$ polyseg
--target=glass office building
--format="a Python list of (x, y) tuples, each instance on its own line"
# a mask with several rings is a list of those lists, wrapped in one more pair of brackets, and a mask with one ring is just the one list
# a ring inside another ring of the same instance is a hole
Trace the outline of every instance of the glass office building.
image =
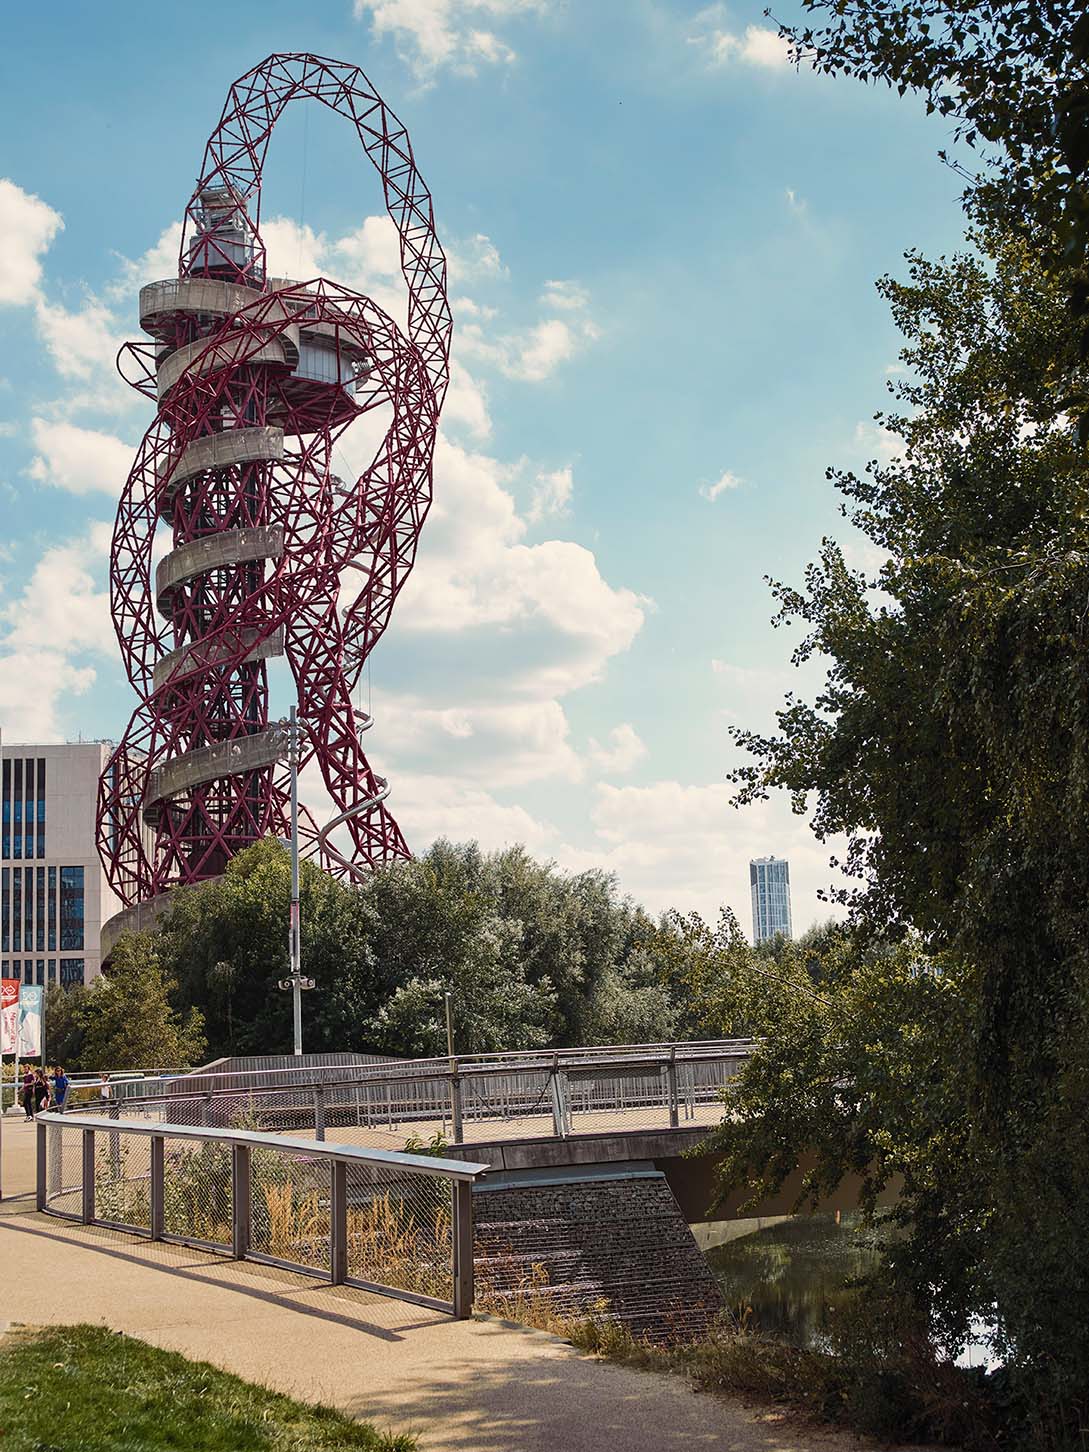
[(99, 973), (99, 927), (120, 905), (109, 888), (94, 845), (98, 778), (112, 748), (108, 742), (59, 745), (4, 744), (0, 754), (0, 976), (43, 985), (83, 983)]
[(758, 944), (779, 935), (792, 936), (789, 866), (787, 860), (772, 857), (750, 860), (750, 879), (753, 920), (753, 941)]

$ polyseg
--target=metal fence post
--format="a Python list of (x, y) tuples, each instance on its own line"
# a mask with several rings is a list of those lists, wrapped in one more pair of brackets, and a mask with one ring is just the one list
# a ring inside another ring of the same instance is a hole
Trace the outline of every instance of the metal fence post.
[(165, 1223), (165, 1169), (164, 1138), (160, 1135), (153, 1135), (150, 1140), (150, 1237), (154, 1242), (163, 1239)]
[(203, 1127), (209, 1127), (211, 1124), (212, 1093), (208, 1092), (203, 1097), (201, 1108), (201, 1118), (200, 1122)]
[(314, 1128), (316, 1141), (325, 1141), (325, 1103), (323, 1086), (316, 1085), (313, 1092), (314, 1118)]
[(454, 1289), (454, 1315), (462, 1320), (471, 1317), (474, 1297), (474, 1258), (473, 1233), (472, 1182), (458, 1180), (453, 1182), (454, 1218), (453, 1269)]
[(82, 1220), (84, 1224), (93, 1224), (95, 1216), (95, 1131), (91, 1128), (82, 1128)]
[(237, 1143), (232, 1145), (232, 1253), (235, 1259), (245, 1259), (251, 1242), (252, 1171), (250, 1145)]
[(566, 1073), (558, 1066), (558, 1056), (554, 1056), (554, 1062), (550, 1074), (554, 1130), (556, 1137), (567, 1138), (570, 1132), (570, 1120), (567, 1099), (567, 1088)]
[(463, 1117), (462, 1082), (456, 1059), (451, 1059), (450, 1081), (452, 1132), (454, 1143), (459, 1144), (463, 1142)]
[[(40, 1121), (36, 1127), (37, 1134), (36, 1151), (36, 1208), (40, 1211), (45, 1209), (47, 1202), (47, 1183), (48, 1161), (47, 1137), (50, 1127)], [(59, 1133), (57, 1137), (58, 1143), (60, 1139)]]
[(333, 1285), (343, 1284), (347, 1280), (348, 1270), (347, 1216), (347, 1167), (344, 1161), (335, 1160), (331, 1162), (330, 1199), (330, 1280)]
[(673, 1045), (670, 1050), (670, 1057), (666, 1072), (667, 1076), (669, 1115), (670, 1128), (677, 1128), (679, 1124), (679, 1110), (677, 1080), (676, 1049)]

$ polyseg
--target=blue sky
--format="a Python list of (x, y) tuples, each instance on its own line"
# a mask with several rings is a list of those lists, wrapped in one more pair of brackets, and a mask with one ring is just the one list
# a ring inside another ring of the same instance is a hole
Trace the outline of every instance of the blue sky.
[[(381, 0), (148, 6), (112, 1), (99, 6), (23, 7), (6, 13), (0, 135), (0, 723), (8, 740), (118, 737), (133, 706), (109, 620), (106, 566), (115, 504), (150, 410), (112, 371), (117, 344), (135, 336), (138, 285), (176, 272), (176, 228), (229, 83), (272, 50), (307, 50), (360, 64), (408, 127), (451, 263), (455, 370), (436, 467), (436, 504), (422, 536), (418, 564), (364, 685), (377, 719), (367, 748), (394, 786), (390, 804), (417, 850), (439, 833), (492, 846), (514, 840), (569, 867), (604, 866), (651, 909), (732, 907), (749, 927), (747, 861), (754, 854), (791, 858), (796, 930), (827, 913), (815, 894), (831, 880), (827, 853), (782, 801), (734, 812), (723, 776), (735, 759), (729, 725), (767, 726), (782, 691), (794, 684), (791, 633), (773, 630), (765, 574), (797, 580), (825, 533), (835, 533), (865, 565), (866, 547), (840, 518), (825, 467), (861, 464), (884, 446), (872, 422), (900, 344), (872, 283), (911, 247), (948, 252), (961, 234), (956, 179), (935, 158), (949, 136), (911, 100), (790, 69), (758, 4), (698, 5), (631, 0)], [(376, 176), (336, 117), (299, 105), (274, 134), (263, 199), (273, 268), (300, 278), (324, 273), (398, 309), (401, 297)], [(273, 677), (274, 712), (287, 706), (286, 680)]]

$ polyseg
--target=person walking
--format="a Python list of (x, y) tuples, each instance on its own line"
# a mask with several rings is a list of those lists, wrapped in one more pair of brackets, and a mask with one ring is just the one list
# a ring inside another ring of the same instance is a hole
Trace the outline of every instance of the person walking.
[(65, 1108), (70, 1082), (62, 1065), (55, 1065), (52, 1080), (52, 1103), (56, 1111), (62, 1113)]
[(43, 1070), (39, 1068), (34, 1072), (33, 1098), (35, 1114), (39, 1113), (49, 1106), (50, 1093), (49, 1082)]
[(22, 1100), (26, 1121), (31, 1121), (34, 1115), (35, 1103), (35, 1072), (32, 1066), (26, 1065), (22, 1085)]

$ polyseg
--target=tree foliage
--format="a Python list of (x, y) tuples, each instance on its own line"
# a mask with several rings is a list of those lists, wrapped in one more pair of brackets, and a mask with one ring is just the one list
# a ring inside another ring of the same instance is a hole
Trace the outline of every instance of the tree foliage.
[(82, 1066), (96, 1069), (179, 1068), (200, 1062), (205, 1049), (202, 1014), (192, 1007), (183, 1016), (172, 1005), (170, 995), (173, 985), (163, 972), (154, 940), (146, 933), (123, 936), (113, 949), (110, 973), (97, 978), (75, 1001), (75, 1013), (82, 1036), (77, 1056)]
[[(1051, 384), (1053, 364), (1073, 329), (1062, 286), (1024, 236), (992, 230), (975, 234), (976, 250), (934, 263), (909, 253), (907, 281), (880, 284), (906, 339), (904, 380), (892, 385), (899, 408), (879, 418), (901, 444), (900, 456), (856, 474), (832, 472), (852, 520), (888, 558), (874, 578), (850, 569), (839, 546), (827, 539), (800, 589), (775, 583), (781, 618), (806, 627), (795, 658), (824, 657), (827, 683), (812, 704), (788, 697), (775, 734), (737, 733), (754, 758), (738, 774), (742, 802), (785, 787), (821, 837), (846, 832), (854, 886), (843, 890), (858, 925), (883, 937), (917, 938), (944, 968), (941, 980), (914, 979), (905, 1022), (904, 1062), (910, 1083), (930, 1086), (915, 1130), (894, 1114), (895, 1095), (882, 1099), (891, 1139), (905, 1153), (931, 1122), (935, 1162), (960, 1165), (975, 1187), (965, 1196), (952, 1175), (917, 1188), (913, 1247), (936, 1306), (961, 1316), (974, 1288), (976, 1313), (988, 1318), (997, 1305), (1000, 1337), (1027, 1393), (1058, 1406), (1089, 1385), (1089, 1339), (1072, 1333), (1075, 1320), (1089, 1323), (1089, 1207), (1079, 1187), (1089, 1175), (1089, 922), (1089, 465)], [(871, 1073), (863, 1020), (841, 1038), (846, 1058), (814, 1048), (790, 1075), (782, 1061), (763, 1085), (773, 1104), (798, 1087)], [(950, 1013), (947, 1029), (929, 1012), (930, 994)], [(873, 998), (874, 1024), (884, 1024), (889, 1008)], [(864, 1128), (863, 1112), (851, 1102), (850, 1122)], [(913, 1058), (929, 1042), (929, 1065)]]
[[(306, 1046), (426, 1057), (446, 1052), (444, 993), (452, 993), (457, 1051), (467, 1053), (589, 1042), (666, 1040), (691, 1019), (682, 969), (690, 947), (672, 920), (658, 924), (618, 894), (613, 878), (596, 870), (566, 876), (550, 864), (536, 863), (520, 846), (487, 855), (477, 845), (439, 842), (420, 858), (386, 867), (358, 887), (338, 883), (304, 861), (300, 892), (304, 967), (319, 987), (305, 1000)], [(157, 938), (163, 963), (178, 985), (178, 1002), (200, 1007), (206, 1016), (210, 1053), (222, 1054), (283, 1052), (291, 1043), (291, 999), (276, 984), (288, 972), (286, 936), (290, 881), (288, 856), (280, 843), (269, 839), (236, 856), (218, 881), (177, 894)]]
[(1089, 355), (1089, 12), (1080, 0), (898, 0), (803, 0), (803, 9), (829, 23), (781, 27), (796, 59), (829, 74), (847, 75), (924, 96), (927, 110), (953, 122), (955, 139), (964, 141), (980, 160), (978, 173), (959, 168), (969, 181), (964, 201), (975, 221), (1000, 219), (1039, 249), (1041, 265), (1059, 285), (1076, 326), (1050, 339), (1056, 346), (1051, 382), (1057, 403), (1078, 418), (1081, 442), (1089, 441), (1089, 390), (1082, 366)]

